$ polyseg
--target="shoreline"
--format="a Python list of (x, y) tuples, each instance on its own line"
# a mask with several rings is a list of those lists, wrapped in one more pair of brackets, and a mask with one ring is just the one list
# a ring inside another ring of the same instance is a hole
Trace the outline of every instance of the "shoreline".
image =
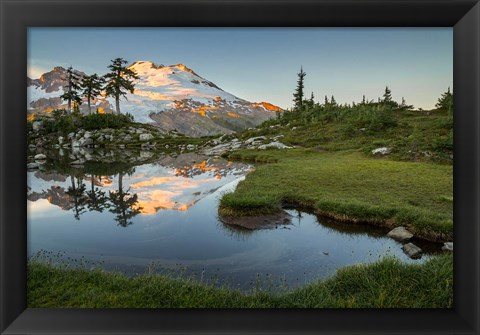
[[(276, 158), (275, 162), (262, 165), (260, 175), (256, 175), (259, 169), (250, 172), (242, 183), (242, 189), (237, 188), (233, 193), (224, 195), (220, 201), (218, 212), (221, 217), (228, 218), (240, 218), (245, 216), (274, 215), (279, 213), (285, 206), (308, 210), (318, 216), (336, 220), (343, 223), (371, 225), (392, 229), (399, 226), (404, 226), (418, 238), (431, 242), (443, 243), (453, 240), (453, 223), (441, 215), (423, 207), (414, 207), (408, 208), (397, 203), (389, 204), (372, 205), (365, 200), (350, 196), (350, 199), (338, 198), (320, 200), (315, 190), (325, 187), (335, 190), (337, 185), (329, 180), (324, 180), (322, 175), (317, 176), (319, 181), (329, 185), (316, 184), (308, 180), (300, 181), (300, 186), (293, 183), (284, 186), (284, 190), (279, 190), (278, 180), (290, 174), (294, 175), (299, 172), (295, 168), (309, 172), (315, 169), (315, 160), (309, 160), (311, 153), (306, 155), (302, 152), (294, 153), (288, 157), (282, 158), (278, 152), (269, 152)], [(357, 157), (355, 153), (343, 153), (322, 153), (317, 156), (319, 162), (326, 164), (334, 164), (328, 160), (336, 160), (341, 157), (347, 166), (347, 173), (350, 159), (353, 165), (358, 158), (360, 165), (377, 164), (376, 160), (361, 156)], [(412, 168), (404, 164), (419, 164), (384, 160), (388, 164), (403, 164), (402, 168)], [(243, 161), (241, 154), (235, 152), (228, 157), (236, 160)], [(390, 183), (395, 180), (387, 173), (385, 179)], [(368, 188), (368, 183), (362, 184), (362, 181), (353, 180), (366, 188)], [(303, 159), (303, 164), (300, 166), (293, 161)], [(256, 157), (250, 153), (247, 162), (251, 161)], [(329, 177), (336, 176), (335, 172), (328, 171)], [(278, 167), (283, 160), (289, 163)], [(402, 173), (401, 168), (395, 173)], [(276, 174), (270, 178), (269, 174)]]
[[(121, 274), (97, 270), (57, 268), (37, 262), (28, 263), (27, 307), (32, 308), (52, 307), (61, 308), (217, 308), (336, 308), (340, 307), (355, 308), (450, 308), (453, 304), (453, 256), (449, 253), (444, 253), (430, 259), (422, 264), (405, 264), (393, 258), (386, 257), (374, 263), (348, 266), (338, 270), (333, 276), (285, 291), (269, 292), (261, 289), (253, 288), (251, 292), (245, 293), (226, 287), (217, 288), (208, 283), (195, 281), (191, 278), (172, 278), (165, 275), (147, 273), (131, 278)], [(422, 291), (422, 287), (432, 287), (428, 290)], [(404, 285), (405, 281), (409, 282), (408, 286)], [(437, 283), (444, 283), (447, 287)]]

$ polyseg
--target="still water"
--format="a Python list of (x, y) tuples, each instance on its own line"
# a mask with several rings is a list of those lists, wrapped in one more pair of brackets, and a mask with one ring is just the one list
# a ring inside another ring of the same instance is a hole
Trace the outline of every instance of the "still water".
[[(41, 166), (40, 170), (28, 171), (28, 251), (30, 256), (42, 250), (61, 253), (64, 259), (84, 259), (104, 268), (132, 275), (145, 272), (147, 268), (160, 272), (181, 273), (247, 290), (254, 285), (284, 286), (293, 287), (332, 275), (338, 268), (353, 264), (373, 262), (387, 255), (394, 256), (407, 263), (422, 262), (429, 258), (429, 252), (419, 260), (411, 260), (401, 251), (401, 244), (385, 236), (387, 231), (370, 227), (343, 224), (318, 218), (314, 215), (293, 209), (285, 209), (291, 216), (291, 223), (270, 229), (248, 230), (226, 225), (217, 217), (218, 200), (224, 193), (233, 191), (236, 185), (254, 168), (250, 165), (185, 153), (175, 157), (165, 156), (156, 161), (141, 165), (87, 163), (83, 166), (73, 167), (57, 164)], [(435, 245), (421, 245), (426, 251), (435, 252), (439, 247)]]

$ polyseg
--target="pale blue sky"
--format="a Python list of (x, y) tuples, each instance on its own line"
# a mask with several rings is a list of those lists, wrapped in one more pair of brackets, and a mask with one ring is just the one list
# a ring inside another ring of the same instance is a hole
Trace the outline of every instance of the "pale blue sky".
[(267, 101), (285, 108), (292, 107), (292, 94), (296, 86), (297, 74), (302, 66), (307, 75), (305, 79), (305, 90), (308, 98), (312, 90), (317, 100), (323, 101), (325, 95), (334, 95), (338, 103), (361, 101), (363, 93), (370, 99), (376, 99), (383, 94), (386, 84), (392, 91), (393, 98), (399, 101), (405, 96), (407, 103), (426, 109), (433, 108), (438, 98), (453, 83), (453, 28), (28, 28), (28, 75), (34, 79), (58, 65), (66, 67), (72, 66), (82, 72), (104, 74), (111, 59), (121, 57), (129, 61), (150, 60), (158, 64), (168, 65), (182, 63), (188, 66), (201, 76), (213, 82), (226, 91), (250, 101)]

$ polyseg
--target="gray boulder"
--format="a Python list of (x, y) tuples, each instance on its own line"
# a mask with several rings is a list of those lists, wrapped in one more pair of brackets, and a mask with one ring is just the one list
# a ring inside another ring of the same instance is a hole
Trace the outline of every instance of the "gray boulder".
[(27, 169), (30, 170), (37, 169), (39, 168), (39, 164), (37, 163), (31, 163), (27, 164)]
[(205, 150), (204, 153), (204, 154), (209, 155), (221, 155), (224, 153), (225, 153), (231, 149), (231, 144), (229, 143), (223, 143), (225, 144), (220, 144), (216, 146)]
[(392, 229), (387, 235), (387, 236), (400, 241), (406, 241), (412, 238), (413, 236), (413, 234), (406, 229), (406, 228), (402, 226)]
[(262, 141), (267, 139), (266, 138), (265, 136), (260, 136), (256, 137), (250, 138), (245, 141), (245, 144), (250, 145), (248, 144), (252, 144), (258, 141)]
[(93, 140), (92, 138), (86, 138), (82, 141), (81, 145), (84, 146), (92, 145), (94, 141)]
[(142, 141), (148, 141), (154, 138), (155, 137), (151, 134), (147, 133), (143, 133), (139, 135), (139, 140)]
[(442, 248), (442, 250), (447, 251), (452, 251), (453, 253), (453, 242), (445, 242)]
[(270, 148), (281, 149), (285, 149), (292, 148), (280, 142), (276, 141), (268, 144), (261, 145), (257, 148), (260, 149), (266, 149)]
[(42, 128), (43, 130), (43, 123), (40, 121), (35, 121), (34, 123), (33, 121), (32, 127), (34, 132), (39, 132)]
[(391, 152), (391, 148), (383, 147), (379, 147), (381, 148), (377, 148), (371, 151), (373, 155), (378, 155), (378, 154), (382, 155), (386, 155), (390, 153)]
[(37, 160), (46, 160), (47, 156), (46, 158), (46, 155), (42, 154), (38, 154), (34, 156), (34, 159)]
[(412, 243), (408, 243), (404, 245), (403, 245), (402, 249), (407, 256), (413, 259), (416, 259), (421, 258), (422, 254), (422, 249)]

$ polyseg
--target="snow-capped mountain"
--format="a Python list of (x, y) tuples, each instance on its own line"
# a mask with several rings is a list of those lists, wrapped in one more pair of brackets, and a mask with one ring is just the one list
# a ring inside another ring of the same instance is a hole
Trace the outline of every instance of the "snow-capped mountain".
[[(132, 114), (137, 122), (152, 123), (162, 130), (167, 131), (175, 129), (189, 136), (199, 136), (229, 133), (254, 126), (276, 115), (282, 109), (266, 102), (253, 103), (240, 98), (223, 90), (213, 83), (200, 76), (183, 64), (172, 65), (168, 66), (158, 65), (148, 61), (138, 61), (128, 67), (138, 74), (139, 79), (135, 80), (135, 90), (133, 94), (128, 93), (126, 99), (122, 99), (120, 104), (121, 112)], [(53, 70), (34, 80), (27, 78), (27, 113), (31, 115), (38, 113), (47, 112), (67, 105), (58, 97), (63, 93), (65, 70), (61, 67), (55, 67)], [(110, 113), (115, 107), (114, 97), (100, 97), (93, 102), (94, 107)], [(81, 110), (86, 113), (86, 104), (82, 104)]]

